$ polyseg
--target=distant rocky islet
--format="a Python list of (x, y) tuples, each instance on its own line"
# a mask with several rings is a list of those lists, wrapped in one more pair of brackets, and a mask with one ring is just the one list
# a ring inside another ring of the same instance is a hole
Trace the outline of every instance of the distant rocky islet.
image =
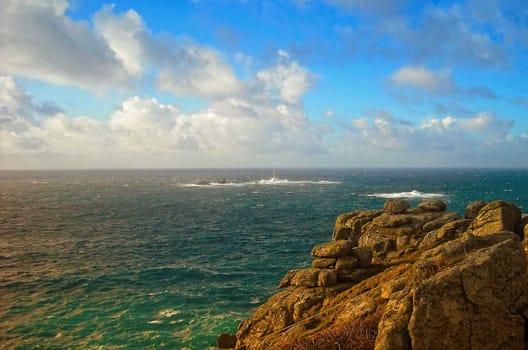
[(446, 204), (438, 200), (429, 200), (419, 203), (415, 209), (400, 198), (386, 201), (383, 209), (365, 210), (343, 213), (337, 217), (331, 241), (312, 247), (312, 268), (288, 271), (278, 286), (283, 289), (256, 309), (251, 317), (240, 324), (236, 335), (222, 334), (218, 340), (219, 347), (243, 350), (278, 349), (370, 349), (383, 350), (406, 349), (525, 349), (528, 345), (526, 327), (528, 316), (528, 281), (526, 257), (528, 250), (528, 215), (524, 214), (513, 204), (505, 201), (483, 202), (479, 201), (468, 204), (464, 216), (446, 211)]

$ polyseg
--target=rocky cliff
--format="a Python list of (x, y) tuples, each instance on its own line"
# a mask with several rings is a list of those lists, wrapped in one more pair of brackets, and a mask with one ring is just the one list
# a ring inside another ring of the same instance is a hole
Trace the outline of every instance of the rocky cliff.
[(381, 349), (527, 349), (528, 281), (524, 235), (528, 236), (528, 218), (513, 204), (503, 201), (469, 203), (464, 216), (446, 212), (446, 204), (437, 200), (425, 201), (413, 208), (404, 200), (389, 200), (381, 210), (356, 211), (342, 214), (337, 217), (331, 241), (314, 247), (311, 253), (313, 257), (312, 268), (288, 271), (280, 283), (281, 291), (255, 310), (252, 316), (240, 324), (236, 336), (223, 335), (220, 346), (249, 350), (266, 349)]

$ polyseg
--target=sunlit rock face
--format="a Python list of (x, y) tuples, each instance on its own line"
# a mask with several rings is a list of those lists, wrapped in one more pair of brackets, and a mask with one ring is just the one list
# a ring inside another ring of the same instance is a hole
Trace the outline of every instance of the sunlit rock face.
[(437, 200), (424, 201), (414, 208), (402, 200), (386, 202), (383, 209), (359, 211), (341, 214), (337, 217), (331, 241), (317, 245), (312, 250), (312, 268), (288, 271), (280, 283), (281, 290), (256, 309), (252, 316), (240, 324), (236, 337), (236, 348), (249, 350), (266, 349), (288, 349), (294, 346), (317, 346), (346, 337), (346, 343), (379, 350), (404, 349), (525, 349), (525, 315), (528, 311), (528, 280), (524, 236), (528, 227), (528, 216), (522, 214), (515, 205), (502, 201), (469, 203), (463, 219), (459, 214), (446, 212), (446, 204)]

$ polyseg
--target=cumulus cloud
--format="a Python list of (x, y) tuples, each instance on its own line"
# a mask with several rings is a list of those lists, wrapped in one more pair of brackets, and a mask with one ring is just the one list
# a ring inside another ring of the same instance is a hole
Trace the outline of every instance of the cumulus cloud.
[(41, 103), (35, 103), (31, 95), (19, 88), (14, 79), (10, 76), (0, 76), (0, 91), (2, 92), (0, 95), (0, 117), (24, 116), (25, 118), (33, 121), (38, 119), (40, 115), (48, 115), (62, 112), (61, 108), (51, 101), (45, 101)]
[(212, 48), (199, 45), (190, 40), (178, 40), (169, 36), (156, 37), (149, 33), (140, 15), (132, 9), (115, 15), (113, 5), (105, 5), (93, 16), (93, 28), (89, 22), (73, 20), (65, 14), (69, 4), (65, 1), (42, 2), (26, 0), (17, 1), (6, 0), (0, 13), (0, 57), (0, 70), (7, 74), (37, 79), (56, 84), (77, 86), (95, 91), (129, 87), (135, 79), (150, 79), (149, 75), (154, 74), (158, 89), (182, 96), (191, 96), (210, 99), (239, 94), (242, 86), (233, 69), (218, 51)]
[(432, 165), (485, 166), (519, 161), (528, 148), (525, 134), (512, 136), (513, 121), (502, 119), (490, 112), (482, 112), (465, 119), (450, 115), (439, 118), (427, 117), (418, 124), (396, 117), (386, 110), (369, 110), (363, 117), (353, 118), (346, 128), (340, 130), (309, 122), (300, 104), (290, 104), (251, 95), (215, 100), (209, 107), (186, 114), (174, 105), (161, 103), (153, 98), (131, 97), (125, 100), (104, 120), (83, 116), (69, 116), (60, 112), (37, 118), (38, 112), (31, 96), (19, 88), (12, 78), (3, 76), (0, 80), (0, 144), (1, 150), (0, 167), (125, 167), (133, 164), (143, 167), (169, 167), (265, 165), (270, 163), (348, 166), (383, 165)]
[(398, 88), (399, 95), (402, 96), (402, 92), (400, 88), (410, 88), (417, 91), (422, 91), (432, 95), (454, 95), (470, 97), (477, 97), (489, 99), (499, 99), (500, 97), (491, 89), (484, 86), (462, 87), (457, 84), (452, 77), (450, 70), (433, 71), (424, 66), (418, 65), (408, 65), (402, 67), (393, 73), (389, 78), (391, 85)]
[(414, 60), (422, 62), (427, 61), (445, 64), (495, 66), (504, 64), (506, 56), (503, 45), (493, 40), (489, 31), (479, 30), (477, 26), (472, 26), (469, 18), (462, 13), (460, 8), (455, 5), (449, 8), (428, 7), (416, 25), (411, 25), (409, 20), (401, 16), (396, 16), (384, 20), (380, 26), (381, 32), (389, 35), (393, 38), (409, 52)]
[(134, 76), (138, 76), (143, 73), (146, 53), (144, 51), (142, 42), (145, 35), (145, 26), (139, 14), (133, 10), (129, 10), (122, 14), (117, 16), (113, 14), (114, 5), (107, 5), (95, 14), (94, 18), (95, 32), (104, 39), (109, 48), (114, 52), (115, 56), (120, 62), (129, 75)]
[(162, 65), (159, 71), (156, 81), (156, 85), (160, 90), (170, 92), (180, 96), (193, 96), (211, 99), (220, 98), (239, 94), (242, 88), (242, 84), (236, 76), (233, 69), (223, 58), (218, 51), (210, 48), (194, 44), (189, 44), (176, 52), (167, 51), (166, 62), (160, 62)]
[(348, 128), (349, 136), (357, 143), (368, 145), (375, 149), (393, 152), (397, 151), (410, 152), (410, 155), (424, 152), (437, 153), (454, 152), (463, 160), (484, 152), (491, 152), (495, 149), (502, 149), (505, 145), (509, 145), (510, 150), (519, 153), (523, 148), (516, 149), (517, 145), (513, 144), (515, 139), (511, 134), (513, 126), (513, 121), (501, 119), (491, 112), (481, 112), (469, 118), (458, 118), (451, 116), (440, 118), (426, 117), (420, 124), (415, 124), (396, 118), (387, 111), (380, 111), (365, 118), (358, 118), (352, 121)]
[(10, 74), (38, 79), (62, 85), (74, 85), (96, 90), (117, 86), (123, 86), (129, 77), (127, 71), (115, 53), (110, 48), (102, 37), (95, 35), (89, 23), (84, 21), (75, 21), (64, 15), (68, 6), (67, 2), (58, 0), (49, 2), (22, 0), (4, 0), (0, 13), (0, 58), (0, 71)]
[[(172, 166), (181, 167), (210, 165), (223, 166), (227, 164), (242, 166), (241, 159), (256, 165), (262, 159), (319, 153), (324, 152), (317, 126), (309, 122), (299, 104), (284, 104), (271, 98), (260, 99), (264, 91), (255, 101), (251, 95), (234, 98), (217, 99), (206, 108), (190, 113), (182, 113), (176, 105), (159, 103), (155, 98), (130, 97), (124, 101), (109, 115), (107, 120), (99, 120), (85, 116), (69, 116), (63, 113), (57, 113), (34, 119), (36, 109), (29, 94), (21, 90), (11, 77), (1, 77), (0, 82), (0, 133), (2, 158), (7, 162), (0, 167), (28, 164), (32, 166), (107, 167), (129, 166), (134, 163), (140, 166)], [(42, 165), (38, 159), (48, 159), (49, 163)]]
[(360, 14), (352, 24), (335, 26), (342, 37), (345, 53), (356, 55), (360, 52), (382, 57), (384, 59), (404, 59), (417, 64), (429, 62), (436, 66), (495, 67), (506, 67), (512, 60), (511, 52), (521, 46), (526, 46), (526, 24), (524, 4), (518, 1), (513, 2), (481, 1), (469, 1), (459, 4), (434, 4), (430, 3), (420, 6), (404, 1), (381, 0), (375, 1), (351, 0), (324, 0), (327, 4), (335, 6), (345, 11)]
[(296, 62), (291, 60), (288, 53), (282, 49), (278, 53), (278, 61), (276, 65), (269, 69), (263, 70), (257, 73), (257, 80), (262, 83), (267, 91), (278, 93), (278, 95), (283, 102), (292, 104), (294, 103), (298, 103), (301, 96), (311, 87), (314, 77), (304, 68)]
[(404, 66), (391, 75), (390, 79), (393, 84), (399, 86), (408, 86), (424, 90), (433, 93), (439, 93), (443, 94), (447, 93), (451, 93), (456, 90), (456, 88), (449, 71), (444, 70), (439, 72), (434, 72), (422, 66)]

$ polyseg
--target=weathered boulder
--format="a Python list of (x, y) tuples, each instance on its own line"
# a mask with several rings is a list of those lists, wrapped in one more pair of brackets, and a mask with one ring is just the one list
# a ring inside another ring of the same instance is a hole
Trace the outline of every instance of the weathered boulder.
[(528, 281), (525, 273), (526, 265), (526, 258), (518, 239), (506, 239), (488, 247), (475, 250), (470, 254), (464, 253), (451, 261), (446, 257), (442, 260), (442, 255), (436, 255), (436, 264), (445, 263), (430, 272), (432, 276), (421, 281), (414, 290), (413, 309), (408, 328), (413, 349), (524, 349), (524, 322), (521, 315), (528, 303), (526, 292)]
[(446, 223), (461, 219), (460, 215), (456, 213), (446, 213), (435, 219), (424, 221), (421, 231), (425, 233), (434, 230), (438, 229), (446, 224)]
[(404, 200), (400, 199), (393, 199), (386, 201), (384, 204), (384, 211), (387, 213), (395, 214), (399, 214), (405, 212), (410, 206), (408, 202)]
[(396, 241), (393, 239), (387, 239), (373, 245), (373, 252), (377, 253), (379, 255), (383, 254), (384, 256), (388, 253), (396, 250)]
[(337, 276), (335, 270), (325, 269), (319, 269), (313, 268), (311, 269), (306, 269), (292, 270), (288, 271), (279, 284), (279, 288), (282, 288), (290, 286), (310, 288), (319, 287), (327, 287), (335, 285), (337, 282)]
[(460, 219), (458, 220), (450, 221), (445, 224), (437, 230), (431, 231), (426, 234), (419, 244), (420, 249), (424, 250), (433, 248), (440, 244), (456, 238), (462, 235), (473, 221), (465, 219)]
[(244, 321), (239, 325), (237, 333), (237, 348), (246, 347), (247, 350), (267, 349), (272, 348), (269, 344), (279, 339), (269, 336), (275, 334), (280, 337), (280, 331), (291, 325), (304, 319), (310, 315), (319, 311), (324, 300), (325, 288), (294, 288), (292, 287), (284, 290), (270, 297), (266, 303), (258, 307), (250, 318)]
[(340, 224), (335, 226), (333, 233), (332, 240), (349, 240), (352, 229), (348, 227), (343, 224)]
[(323, 269), (333, 267), (335, 264), (337, 259), (335, 258), (317, 258), (319, 259), (314, 259), (312, 262), (312, 267), (315, 268)]
[(318, 276), (317, 285), (319, 287), (329, 287), (334, 286), (337, 282), (337, 274), (335, 270), (325, 269), (321, 269)]
[(317, 287), (319, 274), (321, 270), (319, 269), (301, 269), (296, 271), (291, 278), (290, 285), (295, 286), (312, 288), (310, 287)]
[(356, 246), (361, 233), (361, 229), (363, 225), (370, 221), (377, 216), (382, 214), (384, 210), (366, 210), (362, 211), (358, 211), (347, 213), (347, 215), (340, 216), (341, 218), (337, 220), (334, 229), (332, 240), (351, 240)]
[(473, 219), (477, 216), (479, 212), (487, 203), (482, 201), (476, 201), (469, 203), (466, 208), (464, 218), (467, 219)]
[(352, 256), (354, 256), (358, 261), (358, 266), (361, 267), (370, 267), (372, 263), (372, 249), (369, 247), (356, 247), (352, 249)]
[(351, 254), (352, 249), (354, 246), (352, 242), (347, 240), (338, 240), (318, 245), (313, 248), (311, 254), (316, 257), (321, 258), (337, 258), (342, 256), (346, 256)]
[(437, 237), (445, 242), (446, 241), (459, 237), (463, 232), (465, 232), (470, 225), (472, 220), (462, 219), (458, 219), (460, 220), (451, 221), (443, 225), (442, 227), (438, 229)]
[(340, 214), (336, 219), (334, 227), (333, 236), (333, 240), (349, 239), (351, 229), (345, 225), (346, 221), (355, 216), (358, 214), (358, 211), (352, 211), (354, 212), (349, 212)]
[(343, 225), (351, 218), (356, 216), (361, 212), (359, 211), (351, 211), (353, 212), (348, 212), (339, 214), (336, 219), (335, 224), (335, 226), (342, 225)]
[(409, 215), (401, 214), (393, 214), (385, 213), (379, 216), (378, 216), (372, 220), (373, 224), (379, 227), (388, 228), (394, 228), (403, 226), (411, 224), (413, 221), (413, 217)]
[(491, 234), (502, 231), (508, 231), (515, 232), (521, 235), (518, 231), (518, 227), (521, 221), (521, 211), (514, 205), (505, 201), (494, 201), (482, 207), (470, 226), (468, 230), (472, 232), (475, 235), (484, 235)]
[(442, 240), (438, 239), (438, 234), (437, 230), (433, 230), (426, 233), (424, 237), (421, 240), (418, 247), (422, 250), (424, 250), (431, 249), (444, 242)]
[(446, 205), (443, 201), (437, 200), (428, 200), (422, 202), (418, 204), (418, 209), (425, 211), (440, 212), (442, 212), (446, 210)]
[(335, 265), (335, 269), (338, 271), (344, 270), (347, 271), (353, 271), (356, 266), (357, 268), (359, 260), (358, 259), (352, 256), (345, 256), (337, 259), (337, 261)]
[(386, 259), (390, 259), (389, 253), (393, 252), (397, 253), (396, 256), (413, 252), (412, 248), (417, 248), (425, 236), (429, 237), (425, 242), (432, 241), (438, 244), (444, 241), (444, 239), (437, 241), (436, 237), (437, 231), (433, 234), (427, 233), (439, 229), (448, 223), (461, 219), (459, 214), (453, 213), (448, 213), (437, 211), (427, 211), (416, 209), (408, 209), (404, 214), (396, 214), (384, 213), (377, 216), (362, 226), (361, 235), (358, 240), (358, 246), (363, 247), (372, 247), (374, 254), (373, 258), (375, 263), (387, 263)]
[(383, 315), (378, 325), (378, 332), (375, 344), (375, 350), (390, 350), (399, 349), (403, 350), (411, 348), (411, 341), (407, 329), (413, 308), (412, 301), (412, 295), (404, 294), (401, 296), (396, 297), (388, 302)]

